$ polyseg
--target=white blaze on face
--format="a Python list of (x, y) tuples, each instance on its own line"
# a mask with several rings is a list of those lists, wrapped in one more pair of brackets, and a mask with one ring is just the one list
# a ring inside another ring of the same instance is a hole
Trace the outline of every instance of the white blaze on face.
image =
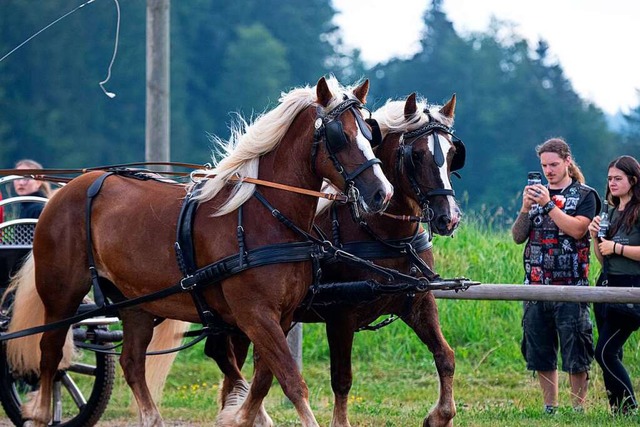
[[(365, 138), (360, 129), (357, 125), (357, 136), (356, 141), (359, 148), (362, 152), (367, 160), (371, 160), (375, 158), (375, 154), (373, 152), (370, 141)], [(385, 202), (388, 202), (391, 198), (393, 194), (393, 187), (384, 174), (379, 164), (374, 164), (372, 167), (375, 176), (381, 181), (384, 188), (385, 194)]]
[[(445, 161), (443, 165), (439, 167), (439, 175), (445, 189), (449, 190), (453, 190), (448, 172), (448, 164), (447, 160), (449, 151), (454, 147), (448, 139), (441, 135), (438, 135), (437, 141), (439, 141), (441, 150), (445, 157)], [(460, 217), (459, 218), (460, 211), (455, 199), (453, 196), (447, 196), (447, 200), (449, 205), (449, 216), (452, 220), (451, 226), (458, 224)], [(435, 134), (430, 135), (428, 142), (432, 155), (435, 153), (434, 148), (435, 140), (436, 142)]]

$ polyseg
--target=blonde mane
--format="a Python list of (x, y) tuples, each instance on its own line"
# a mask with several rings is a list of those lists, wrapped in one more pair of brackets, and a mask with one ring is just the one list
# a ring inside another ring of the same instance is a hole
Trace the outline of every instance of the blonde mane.
[[(258, 177), (259, 163), (259, 157), (275, 149), (288, 130), (291, 123), (302, 110), (316, 103), (316, 87), (305, 86), (301, 88), (296, 88), (287, 93), (280, 94), (279, 105), (270, 111), (259, 116), (251, 123), (247, 123), (242, 117), (238, 116), (238, 122), (232, 125), (230, 139), (225, 141), (217, 137), (213, 137), (214, 143), (227, 154), (218, 164), (214, 156), (213, 163), (217, 165), (211, 170), (197, 171), (212, 175), (194, 197), (201, 202), (213, 199), (226, 185), (231, 184), (233, 188), (229, 197), (213, 216), (222, 216), (235, 210), (253, 195), (256, 185), (239, 182), (229, 183), (232, 179), (249, 177), (254, 178)], [(343, 100), (343, 95), (353, 98), (353, 87), (342, 87), (335, 77), (329, 77), (326, 81), (331, 92), (334, 96), (329, 104), (325, 109), (325, 113), (330, 111)]]
[(378, 121), (383, 138), (389, 133), (400, 133), (413, 131), (425, 125), (429, 122), (429, 118), (423, 109), (428, 108), (429, 114), (438, 122), (450, 127), (452, 126), (453, 120), (443, 115), (440, 111), (441, 106), (437, 105), (428, 105), (425, 99), (417, 99), (417, 111), (413, 116), (407, 119), (404, 115), (405, 100), (389, 100), (380, 108), (374, 112), (372, 116)]

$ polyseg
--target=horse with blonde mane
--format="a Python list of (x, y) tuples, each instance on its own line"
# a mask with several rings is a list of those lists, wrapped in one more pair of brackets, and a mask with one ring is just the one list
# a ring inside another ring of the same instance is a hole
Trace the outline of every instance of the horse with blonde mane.
[[(297, 411), (302, 426), (318, 426), (308, 401), (308, 389), (287, 346), (285, 332), (290, 327), (294, 313), (313, 281), (312, 243), (308, 252), (293, 258), (275, 256), (278, 262), (258, 256), (307, 244), (318, 200), (318, 193), (325, 179), (356, 196), (363, 211), (383, 211), (392, 196), (392, 187), (384, 176), (366, 138), (372, 132), (360, 113), (369, 88), (368, 80), (356, 87), (343, 88), (336, 80), (321, 78), (315, 87), (297, 88), (282, 96), (278, 106), (232, 134), (228, 155), (208, 174), (213, 176), (190, 187), (186, 199), (184, 187), (146, 179), (133, 179), (129, 174), (92, 172), (72, 180), (49, 202), (37, 224), (32, 256), (23, 268), (28, 275), (20, 286), (35, 288), (43, 308), (45, 325), (72, 317), (86, 294), (93, 288), (115, 305), (144, 297), (144, 303), (120, 308), (124, 337), (120, 363), (139, 408), (139, 425), (146, 427), (165, 425), (145, 381), (145, 353), (152, 336), (155, 319), (164, 318), (201, 324), (214, 315), (227, 325), (239, 329), (253, 344), (258, 357), (250, 388), (239, 371), (232, 392), (235, 405), (228, 404), (218, 416), (216, 426), (252, 426), (274, 375)], [(40, 387), (33, 400), (23, 406), (23, 416), (32, 427), (45, 427), (51, 418), (52, 382), (61, 361), (68, 327), (45, 330), (40, 341), (40, 367), (30, 367), (40, 375)], [(195, 265), (207, 274), (185, 276), (174, 247), (183, 200), (192, 199), (197, 202), (190, 228)], [(242, 182), (246, 177), (308, 191), (290, 191)], [(42, 319), (34, 306), (25, 307), (17, 294), (13, 312), (28, 310), (38, 324)], [(162, 299), (148, 298), (152, 295), (163, 295)], [(206, 284), (196, 281), (208, 277)]]

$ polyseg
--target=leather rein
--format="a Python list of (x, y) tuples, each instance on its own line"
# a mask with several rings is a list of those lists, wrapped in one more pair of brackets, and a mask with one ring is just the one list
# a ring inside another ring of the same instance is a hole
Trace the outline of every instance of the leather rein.
[[(17, 175), (28, 176), (33, 179), (43, 181), (48, 181), (64, 183), (70, 182), (73, 178), (66, 177), (58, 175), (75, 174), (83, 174), (96, 171), (110, 172), (111, 171), (122, 171), (132, 167), (149, 166), (163, 166), (192, 168), (196, 170), (190, 172), (168, 171), (157, 171), (145, 169), (141, 169), (138, 171), (141, 175), (145, 174), (174, 176), (183, 177), (190, 177), (193, 182), (198, 178), (211, 178), (216, 175), (205, 171), (211, 167), (208, 165), (201, 165), (188, 163), (170, 162), (139, 162), (135, 163), (130, 163), (79, 169), (0, 169), (0, 176), (9, 175)], [(238, 181), (282, 190), (343, 203), (352, 201), (353, 200), (343, 193), (329, 193), (311, 190), (307, 189), (249, 177), (240, 178), (235, 176), (231, 181)]]

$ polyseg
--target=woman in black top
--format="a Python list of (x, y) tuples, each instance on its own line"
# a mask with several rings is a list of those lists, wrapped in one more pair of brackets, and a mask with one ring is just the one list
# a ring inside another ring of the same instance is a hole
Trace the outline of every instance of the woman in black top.
[[(51, 189), (48, 182), (27, 178), (13, 180), (14, 188), (18, 196), (36, 196), (49, 198), (51, 194)], [(19, 218), (39, 218), (44, 207), (44, 203), (34, 202), (22, 202), (20, 208)], [(26, 159), (16, 162), (15, 169), (43, 169), (42, 165), (34, 160)]]
[[(606, 281), (606, 286), (640, 287), (640, 165), (636, 159), (630, 156), (621, 156), (609, 164), (606, 197), (609, 205), (610, 227), (605, 236), (597, 241), (596, 237), (600, 227), (600, 216), (596, 216), (589, 226), (589, 231), (594, 241), (595, 255), (603, 267), (603, 276), (598, 282)], [(597, 311), (597, 323), (599, 334), (596, 350), (596, 359), (603, 371), (604, 382), (612, 411), (626, 414), (637, 411), (638, 405), (629, 375), (622, 362), (622, 348), (632, 333), (640, 327), (640, 309), (638, 315), (617, 309), (615, 304), (602, 304)]]

